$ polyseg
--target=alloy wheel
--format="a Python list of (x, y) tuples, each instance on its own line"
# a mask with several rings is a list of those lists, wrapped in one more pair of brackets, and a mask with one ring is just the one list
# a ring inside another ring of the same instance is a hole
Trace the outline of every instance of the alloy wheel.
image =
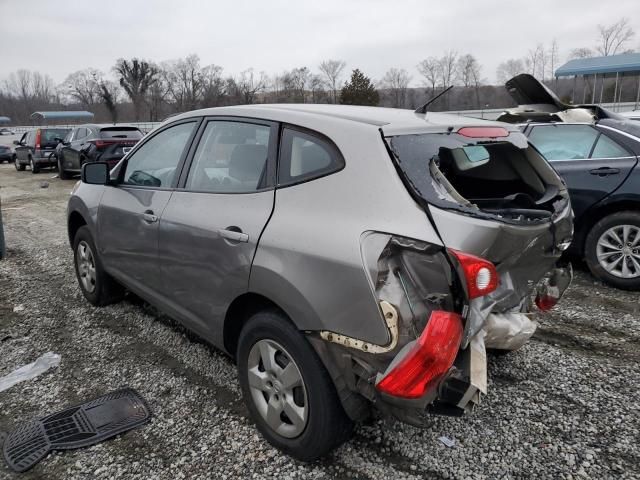
[(249, 352), (247, 369), (248, 381), (253, 401), (259, 413), (273, 431), (286, 438), (293, 438), (299, 436), (305, 429), (308, 419), (309, 411), (306, 387), (299, 368), (289, 353), (278, 343), (269, 339), (263, 339), (256, 342)]
[(87, 242), (83, 240), (84, 241), (79, 242), (76, 253), (76, 261), (78, 270), (78, 274), (83, 287), (88, 293), (93, 293), (96, 287), (96, 270), (94, 257), (91, 248)]
[(603, 232), (597, 243), (596, 253), (599, 264), (610, 274), (618, 278), (629, 279), (640, 277), (640, 228), (634, 225), (617, 225)]

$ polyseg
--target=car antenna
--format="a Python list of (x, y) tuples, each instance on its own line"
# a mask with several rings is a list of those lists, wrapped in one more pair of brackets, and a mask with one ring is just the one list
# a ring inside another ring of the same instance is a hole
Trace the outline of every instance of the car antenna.
[(423, 105), (415, 110), (414, 113), (421, 114), (426, 114), (428, 110), (428, 107), (439, 98), (448, 92), (453, 88), (453, 85), (450, 85), (450, 86), (429, 100)]

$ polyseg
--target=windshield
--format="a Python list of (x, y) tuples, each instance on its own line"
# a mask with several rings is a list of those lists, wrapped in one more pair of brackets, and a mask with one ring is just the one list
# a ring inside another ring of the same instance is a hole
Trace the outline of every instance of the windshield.
[(41, 129), (41, 143), (48, 144), (53, 143), (57, 143), (56, 138), (64, 139), (69, 131), (69, 129)]

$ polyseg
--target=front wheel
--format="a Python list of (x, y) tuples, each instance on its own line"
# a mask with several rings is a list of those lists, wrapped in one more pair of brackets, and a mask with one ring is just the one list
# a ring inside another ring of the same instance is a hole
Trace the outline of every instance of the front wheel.
[(64, 170), (61, 158), (58, 158), (57, 161), (58, 177), (63, 180), (67, 180), (71, 178), (70, 174)]
[(81, 290), (86, 299), (92, 304), (96, 306), (103, 306), (120, 301), (124, 295), (124, 289), (112, 278), (107, 274), (103, 267), (94, 244), (91, 234), (87, 226), (84, 226), (78, 229), (74, 239), (74, 262), (77, 279)]
[(301, 461), (311, 461), (323, 456), (349, 438), (353, 425), (343, 409), (331, 378), (315, 352), (304, 336), (278, 311), (265, 311), (256, 314), (247, 322), (240, 335), (237, 358), (239, 377), (245, 403), (260, 432), (275, 447)]
[(603, 218), (594, 225), (587, 236), (585, 246), (585, 259), (589, 268), (594, 276), (615, 287), (628, 290), (640, 290), (640, 212), (630, 211), (621, 211)]

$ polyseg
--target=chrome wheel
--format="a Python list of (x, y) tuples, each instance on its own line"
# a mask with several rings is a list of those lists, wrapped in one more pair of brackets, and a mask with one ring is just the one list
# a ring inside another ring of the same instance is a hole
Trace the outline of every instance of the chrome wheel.
[(252, 398), (259, 413), (273, 431), (286, 438), (293, 438), (299, 436), (304, 430), (307, 424), (308, 416), (308, 405), (306, 388), (298, 366), (287, 351), (279, 344), (272, 340), (264, 339), (256, 342), (249, 351), (247, 370), (248, 382)]
[(96, 272), (94, 256), (88, 243), (84, 240), (78, 243), (76, 254), (76, 259), (78, 274), (83, 287), (88, 293), (93, 293), (96, 287)]
[(634, 225), (618, 225), (605, 231), (600, 237), (597, 243), (596, 254), (600, 265), (610, 274), (619, 278), (630, 279), (640, 277), (640, 228)]

